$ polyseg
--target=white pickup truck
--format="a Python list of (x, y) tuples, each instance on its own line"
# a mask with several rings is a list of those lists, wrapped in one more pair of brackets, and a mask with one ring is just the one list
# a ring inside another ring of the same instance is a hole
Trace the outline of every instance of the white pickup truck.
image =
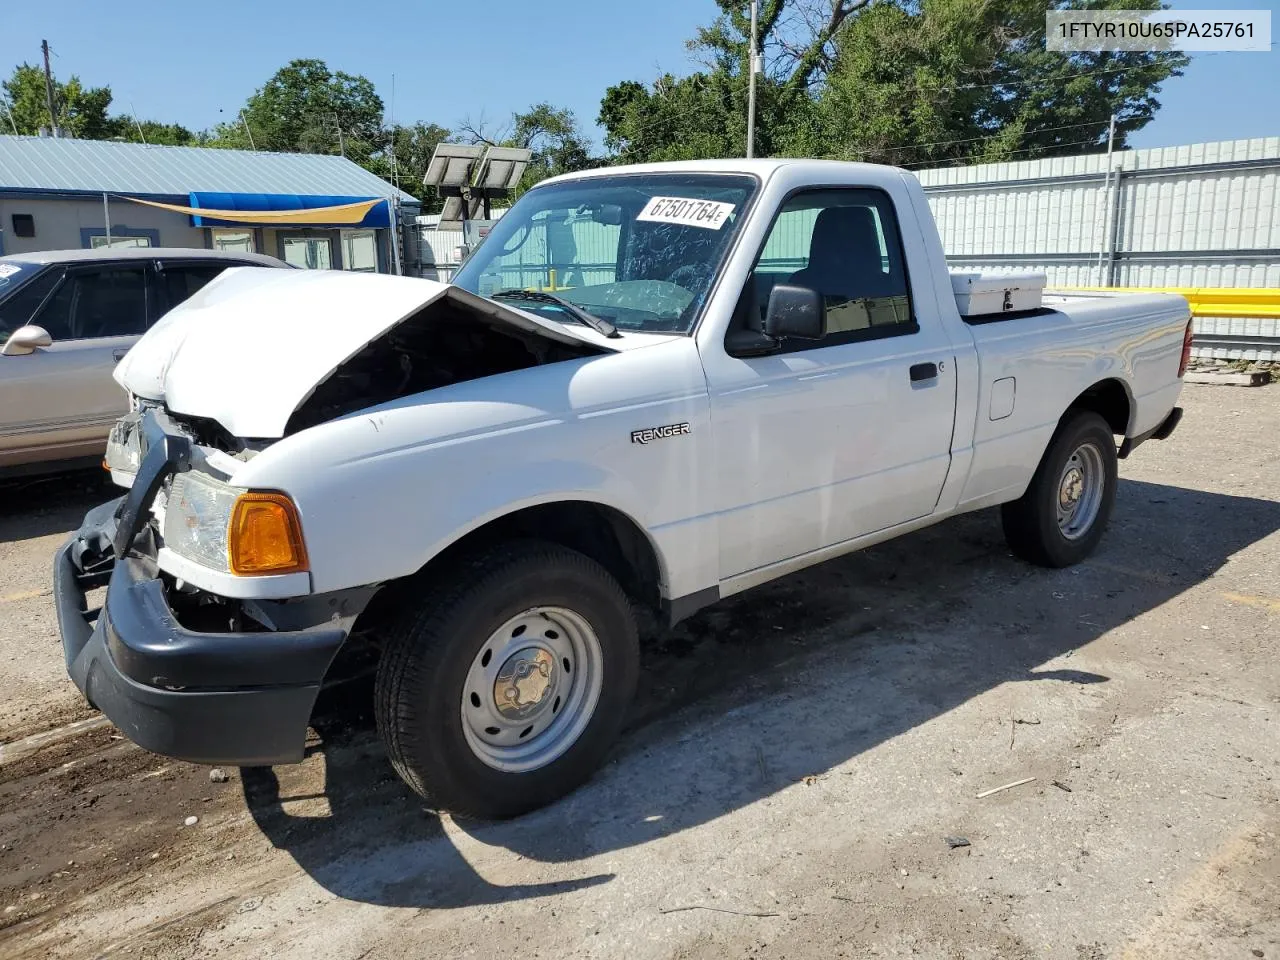
[[(674, 623), (706, 605), (788, 573), (968, 511), (1001, 504), (1010, 548), (1031, 562), (1054, 567), (1077, 563), (1095, 548), (1114, 505), (1118, 457), (1173, 430), (1190, 339), (1189, 306), (1179, 296), (1042, 295), (1032, 279), (950, 274), (922, 187), (901, 169), (803, 159), (679, 163), (598, 170), (549, 180), (522, 196), (447, 285), (419, 279), (326, 272), (230, 270), (153, 326), (116, 369), (133, 407), (113, 432), (107, 462), (128, 495), (94, 510), (55, 558), (55, 599), (71, 679), (128, 736), (153, 751), (197, 761), (255, 765), (299, 761), (314, 699), (340, 647), (365, 643), (379, 651), (375, 714), (392, 763), (406, 781), (436, 807), (489, 817), (511, 816), (558, 798), (590, 775), (614, 740), (636, 685), (640, 607)], [(85, 591), (110, 582), (101, 613), (85, 613)]]

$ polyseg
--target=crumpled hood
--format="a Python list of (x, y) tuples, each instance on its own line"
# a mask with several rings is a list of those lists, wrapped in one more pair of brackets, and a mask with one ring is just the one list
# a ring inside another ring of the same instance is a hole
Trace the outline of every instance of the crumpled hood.
[(115, 367), (114, 378), (134, 395), (162, 402), (174, 413), (213, 418), (234, 435), (245, 438), (281, 438), (291, 414), (331, 372), (373, 340), (433, 302), (445, 297), (476, 314), (564, 344), (589, 344), (605, 354), (613, 350), (591, 332), (561, 326), (470, 293), (458, 287), (423, 279), (348, 272), (231, 268), (156, 323)]

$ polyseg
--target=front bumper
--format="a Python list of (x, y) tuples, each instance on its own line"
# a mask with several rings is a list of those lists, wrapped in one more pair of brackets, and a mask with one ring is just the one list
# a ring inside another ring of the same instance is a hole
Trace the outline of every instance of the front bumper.
[[(310, 714), (324, 676), (357, 615), (372, 594), (372, 589), (275, 605), (277, 620), (289, 629), (203, 632), (187, 629), (176, 619), (155, 561), (151, 535), (140, 520), (163, 475), (180, 461), (169, 452), (149, 457), (129, 495), (90, 511), (81, 528), (55, 554), (53, 576), (54, 598), (68, 674), (84, 696), (134, 742), (151, 751), (184, 760), (252, 766), (301, 761)], [(107, 584), (106, 602), (98, 612), (86, 611), (86, 592)]]

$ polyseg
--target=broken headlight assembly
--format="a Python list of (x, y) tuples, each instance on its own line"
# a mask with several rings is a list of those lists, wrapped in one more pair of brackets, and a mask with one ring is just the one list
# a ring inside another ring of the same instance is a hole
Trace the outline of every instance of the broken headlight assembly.
[(173, 476), (163, 507), (162, 527), (165, 546), (179, 555), (212, 569), (241, 576), (294, 573), (308, 570), (308, 564), (298, 513), (291, 499), (285, 494), (272, 491), (246, 491), (196, 471), (189, 471)]

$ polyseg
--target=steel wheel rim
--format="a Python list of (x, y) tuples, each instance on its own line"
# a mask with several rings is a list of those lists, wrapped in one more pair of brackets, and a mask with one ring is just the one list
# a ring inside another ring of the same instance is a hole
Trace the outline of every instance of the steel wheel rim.
[(1092, 528), (1101, 510), (1106, 480), (1105, 464), (1102, 452), (1094, 442), (1085, 442), (1074, 450), (1064, 466), (1056, 491), (1056, 511), (1059, 530), (1067, 540), (1076, 540), (1086, 535)]
[(543, 767), (562, 756), (577, 741), (593, 716), (603, 684), (603, 656), (598, 636), (584, 617), (564, 607), (540, 606), (526, 610), (505, 622), (480, 646), (464, 681), (460, 706), (464, 738), (475, 756), (489, 767), (508, 773), (526, 773)]

